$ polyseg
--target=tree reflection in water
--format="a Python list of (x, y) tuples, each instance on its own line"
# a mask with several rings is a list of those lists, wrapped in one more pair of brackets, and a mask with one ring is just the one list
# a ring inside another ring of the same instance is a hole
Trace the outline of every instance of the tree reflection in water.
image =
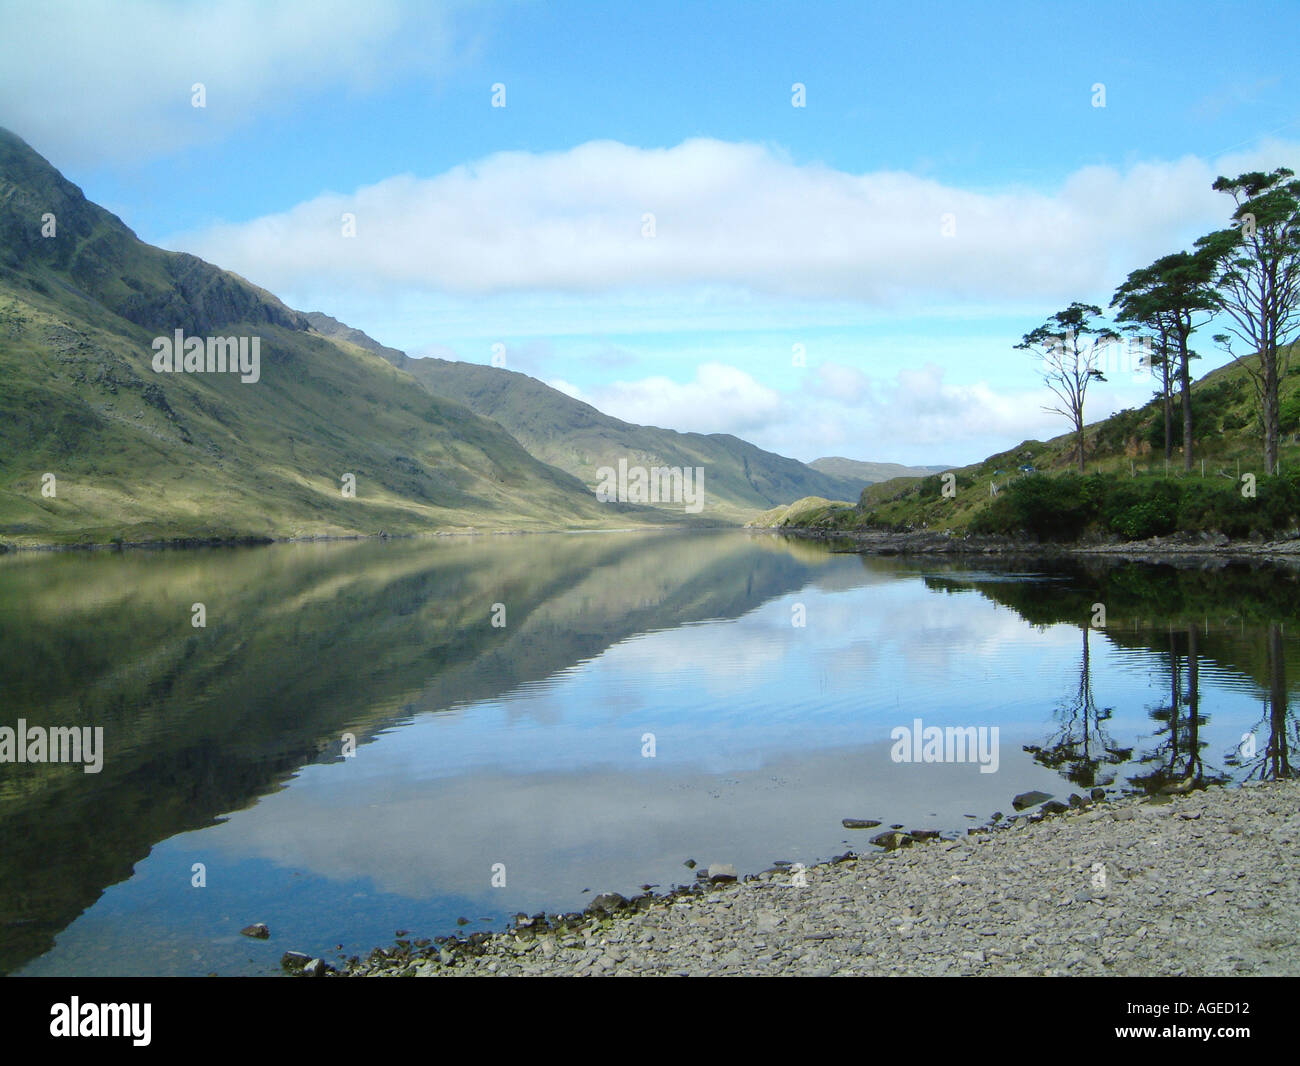
[(1132, 749), (1117, 748), (1105, 729), (1104, 723), (1110, 719), (1113, 708), (1098, 708), (1092, 689), (1090, 647), (1090, 626), (1081, 626), (1082, 650), (1077, 688), (1064, 703), (1052, 712), (1058, 728), (1043, 746), (1026, 745), (1025, 749), (1043, 766), (1062, 773), (1072, 782), (1082, 787), (1105, 786), (1114, 783), (1114, 773), (1099, 774), (1100, 768), (1125, 762), (1132, 755)]

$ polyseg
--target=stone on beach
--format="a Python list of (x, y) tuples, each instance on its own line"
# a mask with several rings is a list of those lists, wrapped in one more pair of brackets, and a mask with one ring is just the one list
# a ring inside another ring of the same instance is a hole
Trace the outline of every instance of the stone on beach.
[(588, 912), (611, 914), (628, 905), (628, 899), (616, 892), (607, 892), (596, 896), (587, 907)]

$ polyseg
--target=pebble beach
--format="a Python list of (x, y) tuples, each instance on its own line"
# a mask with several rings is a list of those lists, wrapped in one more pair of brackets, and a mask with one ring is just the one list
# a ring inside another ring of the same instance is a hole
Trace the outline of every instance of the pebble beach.
[[(993, 975), (1268, 976), (1300, 975), (1300, 782), (1288, 780), (1159, 796), (1085, 802), (1049, 814), (1039, 806), (995, 825), (922, 839), (899, 833), (883, 847), (866, 843), (858, 851), (806, 869), (779, 867), (750, 874), (715, 865), (696, 883), (663, 895), (600, 895), (580, 914), (519, 916), (510, 931), (401, 941), (342, 968), (350, 976), (482, 977), (493, 976), (817, 976)], [(329, 972), (317, 959), (311, 973)]]

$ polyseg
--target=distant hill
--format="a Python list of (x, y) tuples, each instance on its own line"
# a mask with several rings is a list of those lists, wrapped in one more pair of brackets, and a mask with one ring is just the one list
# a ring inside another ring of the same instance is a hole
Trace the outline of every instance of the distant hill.
[(434, 394), (459, 401), (477, 413), (498, 422), (534, 456), (574, 475), (594, 489), (599, 468), (626, 459), (629, 465), (703, 467), (707, 515), (739, 521), (791, 499), (809, 495), (855, 499), (868, 482), (856, 477), (840, 477), (820, 472), (796, 460), (768, 452), (733, 435), (690, 433), (624, 422), (524, 374), (490, 366), (431, 358), (409, 359), (404, 368)]
[(705, 514), (738, 522), (798, 494), (855, 499), (870, 481), (854, 474), (837, 476), (767, 451), (732, 435), (688, 433), (624, 422), (524, 374), (490, 366), (432, 358), (412, 358), (324, 315), (308, 315), (315, 327), (379, 353), (409, 373), (434, 395), (450, 398), (499, 423), (535, 457), (575, 475), (594, 491), (600, 467), (616, 467), (620, 458), (633, 465), (699, 467), (704, 469)]
[(922, 477), (950, 469), (950, 465), (909, 466), (895, 463), (858, 461), (840, 457), (826, 457), (812, 461), (808, 466), (830, 476), (848, 480), (858, 480), (865, 484), (873, 484), (899, 477)]
[[(391, 363), (394, 349), (373, 350), (365, 337), (291, 310), (269, 293), (198, 258), (142, 243), (120, 219), (84, 198), (81, 191), (16, 135), (0, 129), (0, 538), (19, 543), (146, 541), (181, 538), (274, 537), (611, 524), (663, 519), (656, 511), (598, 504), (581, 481), (534, 458), (498, 425), (451, 399), (424, 392)], [(154, 370), (152, 340), (180, 330), (188, 337), (260, 337), (260, 378), (249, 383), (230, 373), (161, 373)], [(345, 474), (355, 475), (355, 497), (342, 494)]]
[(631, 465), (703, 466), (705, 473), (706, 514), (734, 521), (752, 521), (772, 507), (783, 508), (791, 493), (814, 498), (856, 500), (866, 486), (897, 477), (923, 477), (949, 467), (865, 462), (838, 457), (823, 458), (807, 464), (766, 451), (731, 435), (687, 433), (623, 422), (522, 373), (484, 365), (431, 358), (413, 358), (317, 311), (306, 315), (315, 330), (375, 352), (414, 377), (435, 394), (457, 400), (479, 414), (497, 421), (535, 457), (573, 474), (594, 490), (600, 466), (615, 466), (621, 457)]
[(852, 503), (845, 501), (833, 501), (818, 497), (805, 497), (790, 504), (776, 507), (755, 516), (747, 525), (757, 528), (778, 528), (785, 525), (800, 526), (810, 519), (836, 508), (841, 509), (852, 507)]

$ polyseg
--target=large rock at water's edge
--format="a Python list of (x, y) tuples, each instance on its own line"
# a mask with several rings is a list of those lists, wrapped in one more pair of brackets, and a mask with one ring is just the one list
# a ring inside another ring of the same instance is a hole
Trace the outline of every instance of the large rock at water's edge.
[(872, 838), (871, 843), (890, 851), (913, 844), (916, 840), (910, 834), (898, 831), (889, 831)]
[(1035, 790), (1020, 794), (1013, 798), (1012, 804), (1015, 810), (1020, 811), (1030, 807), (1035, 806), (1053, 798), (1050, 794)]
[(618, 910), (628, 905), (628, 900), (620, 894), (615, 892), (608, 892), (596, 896), (590, 903), (586, 909), (588, 913), (600, 915), (612, 914)]

